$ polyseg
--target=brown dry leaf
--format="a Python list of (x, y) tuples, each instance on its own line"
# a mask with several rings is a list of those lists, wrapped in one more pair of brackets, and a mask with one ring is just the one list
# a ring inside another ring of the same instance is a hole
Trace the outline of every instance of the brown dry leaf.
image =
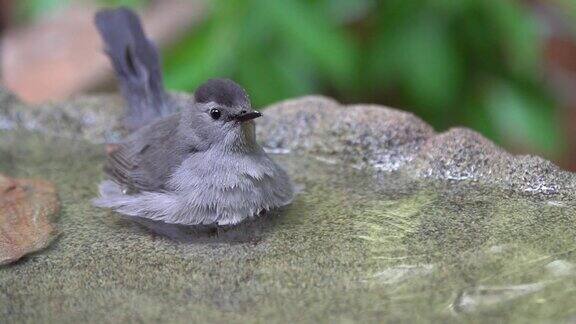
[(60, 210), (60, 206), (55, 187), (49, 182), (42, 180), (20, 179), (13, 179), (0, 174), (0, 265), (11, 263), (29, 253), (37, 251), (48, 246), (56, 236), (57, 231), (51, 219)]

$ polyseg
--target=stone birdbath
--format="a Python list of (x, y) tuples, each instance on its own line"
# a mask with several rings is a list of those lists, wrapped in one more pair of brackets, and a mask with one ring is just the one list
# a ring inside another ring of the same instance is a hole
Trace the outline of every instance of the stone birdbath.
[(66, 102), (38, 107), (27, 107), (5, 91), (0, 91), (0, 172), (16, 178), (41, 178), (56, 185), (62, 210), (53, 222), (60, 235), (49, 247), (0, 268), (0, 316), (3, 322), (115, 322), (124, 321), (219, 322), (337, 322), (454, 321), (495, 322), (568, 322), (576, 320), (576, 230), (576, 176), (539, 157), (510, 155), (471, 129), (455, 128), (439, 134), (416, 116), (398, 110), (372, 105), (343, 106), (329, 98), (313, 96), (289, 100), (267, 107), (258, 125), (258, 138), (275, 159), (289, 172), (300, 191), (292, 206), (266, 217), (234, 228), (213, 232), (202, 232), (178, 226), (125, 219), (111, 212), (91, 207), (90, 201), (96, 194), (96, 185), (103, 177), (101, 168), (105, 158), (103, 143), (116, 141), (125, 134), (119, 122), (121, 100), (113, 96), (83, 97)]

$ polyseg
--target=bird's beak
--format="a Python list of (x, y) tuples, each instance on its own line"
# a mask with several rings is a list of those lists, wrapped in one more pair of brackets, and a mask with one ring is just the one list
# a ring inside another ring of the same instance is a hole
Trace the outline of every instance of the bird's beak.
[(256, 118), (263, 116), (262, 115), (260, 112), (256, 111), (249, 111), (251, 112), (247, 112), (241, 113), (235, 116), (235, 118), (237, 121), (244, 122), (255, 119)]

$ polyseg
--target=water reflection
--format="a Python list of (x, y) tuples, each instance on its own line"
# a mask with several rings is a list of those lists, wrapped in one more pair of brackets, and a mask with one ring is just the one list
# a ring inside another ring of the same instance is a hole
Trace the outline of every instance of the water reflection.
[(477, 310), (482, 307), (493, 306), (501, 304), (505, 302), (537, 292), (545, 288), (546, 284), (545, 282), (537, 282), (528, 284), (504, 286), (498, 286), (494, 287), (490, 286), (480, 286), (463, 290), (459, 292), (455, 300), (449, 307), (456, 313), (469, 313)]

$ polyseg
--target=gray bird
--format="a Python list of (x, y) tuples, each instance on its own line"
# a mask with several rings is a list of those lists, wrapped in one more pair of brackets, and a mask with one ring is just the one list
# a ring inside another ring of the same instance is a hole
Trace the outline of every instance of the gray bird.
[(247, 94), (237, 83), (226, 79), (211, 79), (196, 90), (192, 99), (178, 111), (162, 86), (158, 55), (153, 45), (144, 35), (137, 17), (126, 8), (100, 11), (96, 16), (96, 23), (106, 46), (106, 50), (116, 71), (122, 92), (128, 103), (126, 125), (137, 130), (109, 151), (105, 171), (109, 179), (99, 184), (100, 197), (94, 200), (94, 204), (99, 207), (110, 208), (124, 215), (143, 217), (164, 222), (191, 225), (233, 225), (271, 209), (290, 204), (294, 195), (293, 186), (288, 176), (264, 151), (256, 141), (254, 119), (262, 115), (253, 109)]

